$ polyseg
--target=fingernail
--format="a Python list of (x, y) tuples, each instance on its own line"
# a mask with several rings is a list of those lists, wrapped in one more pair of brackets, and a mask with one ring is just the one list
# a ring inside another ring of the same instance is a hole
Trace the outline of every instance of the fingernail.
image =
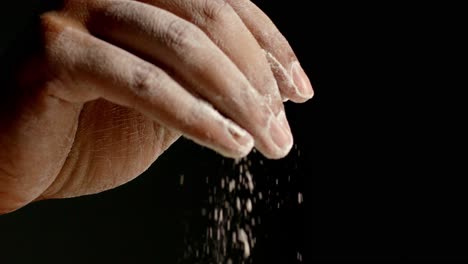
[(314, 94), (312, 86), (309, 79), (297, 60), (296, 62), (295, 61), (292, 65), (292, 70), (291, 68), (293, 81), (297, 88), (300, 96), (306, 98), (312, 98), (313, 94)]
[(286, 115), (284, 111), (282, 111), (277, 115), (277, 119), (278, 121), (286, 132), (287, 132), (290, 137), (292, 137), (292, 134), (291, 129), (287, 120), (287, 119)]
[(241, 146), (242, 150), (239, 151), (243, 152), (246, 151), (250, 151), (251, 147), (253, 149), (254, 141), (252, 137), (248, 132), (243, 129), (238, 127), (235, 125), (230, 125), (229, 124), (228, 129), (234, 140)]
[(270, 128), (270, 134), (274, 142), (281, 151), (282, 152), (290, 151), (288, 149), (291, 144), (292, 146), (292, 137), (289, 132), (290, 131), (287, 131), (279, 121), (275, 119), (271, 121)]

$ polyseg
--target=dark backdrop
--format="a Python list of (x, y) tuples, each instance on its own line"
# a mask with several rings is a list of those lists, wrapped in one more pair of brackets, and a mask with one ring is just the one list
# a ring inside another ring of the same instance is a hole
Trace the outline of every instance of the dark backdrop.
[[(265, 222), (258, 230), (259, 241), (252, 263), (298, 263), (297, 252), (302, 254), (304, 263), (322, 260), (343, 260), (466, 259), (465, 243), (457, 241), (466, 237), (465, 223), (467, 219), (460, 211), (464, 204), (463, 185), (442, 159), (434, 157), (437, 138), (429, 136), (440, 123), (436, 112), (429, 105), (428, 94), (435, 93), (434, 84), (426, 81), (436, 76), (419, 78), (419, 74), (429, 61), (427, 43), (417, 38), (435, 29), (432, 12), (423, 17), (414, 16), (427, 13), (426, 6), (344, 4), (330, 3), (326, 5), (308, 1), (255, 1), (268, 13), (293, 46), (315, 88), (316, 96), (312, 101), (298, 106), (287, 102), (287, 111), (300, 154), (295, 151), (285, 160), (265, 163), (264, 171), (255, 176), (259, 186), (269, 186), (269, 175), (280, 178), (292, 173), (293, 182), (279, 187), (282, 199), (289, 201), (280, 209), (264, 207), (258, 209)], [(177, 263), (185, 247), (183, 239), (188, 236), (195, 240), (206, 224), (199, 213), (207, 198), (206, 174), (214, 177), (226, 168), (222, 168), (220, 156), (182, 139), (170, 149), (144, 174), (129, 184), (101, 194), (73, 199), (42, 202), (30, 205), (14, 213), (0, 217), (0, 263), (91, 263), (97, 259), (112, 263)], [(1, 24), (2, 32), (1, 51), (18, 35), (13, 24), (4, 16)], [(304, 193), (305, 203), (299, 206), (291, 200), (298, 191)], [(420, 124), (426, 124), (429, 119), (432, 125), (422, 130), (414, 130)], [(412, 88), (418, 88), (418, 97), (409, 99)], [(415, 112), (403, 111), (411, 100)], [(185, 174), (185, 184), (181, 187), (178, 182), (181, 174)], [(18, 18), (21, 5), (10, 13)], [(423, 104), (414, 107), (415, 101)], [(441, 176), (434, 180), (432, 174)]]

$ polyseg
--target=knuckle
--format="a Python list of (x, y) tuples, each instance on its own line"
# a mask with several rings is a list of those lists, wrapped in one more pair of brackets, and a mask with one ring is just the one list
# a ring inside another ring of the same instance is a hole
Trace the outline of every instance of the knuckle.
[(147, 67), (143, 65), (138, 67), (137, 68), (134, 72), (132, 78), (133, 78), (131, 83), (134, 90), (134, 93), (139, 94), (143, 94), (149, 91), (151, 86), (152, 80), (155, 79), (154, 73)]
[(179, 19), (175, 19), (170, 22), (166, 30), (165, 36), (163, 37), (169, 46), (174, 47), (180, 48), (182, 50), (186, 49), (193, 45), (193, 42), (197, 37), (200, 33), (196, 26), (186, 21)]
[(41, 65), (41, 72), (47, 72), (50, 78), (68, 78), (67, 75), (71, 72), (69, 66), (79, 60), (81, 55), (80, 40), (77, 32), (83, 32), (83, 28), (73, 20), (68, 19), (59, 13), (53, 11), (41, 14), (39, 27), (41, 45), (35, 65)]
[(149, 64), (143, 63), (135, 67), (130, 82), (132, 99), (130, 100), (132, 108), (136, 107), (138, 102), (149, 100), (154, 97), (159, 96), (164, 96), (164, 94), (160, 88), (162, 87), (171, 86), (170, 79), (166, 73)]
[(40, 17), (40, 31), (44, 40), (47, 42), (47, 41), (52, 39), (57, 35), (63, 32), (64, 28), (61, 24), (59, 15), (56, 12), (52, 11), (42, 14)]
[[(32, 60), (27, 64), (24, 65), (23, 69), (25, 73), (30, 76), (36, 76), (41, 75), (40, 78), (42, 86), (46, 92), (50, 90), (47, 85), (43, 82), (57, 79), (66, 73), (66, 68), (64, 65), (71, 54), (69, 49), (63, 39), (72, 39), (72, 37), (69, 33), (70, 27), (63, 23), (63, 19), (56, 12), (48, 12), (40, 16), (40, 33), (41, 49), (37, 57)], [(65, 35), (65, 38), (60, 37)]]
[(41, 15), (40, 14), (38, 26), (39, 32), (39, 36), (44, 43), (46, 44), (52, 41), (58, 37), (62, 33), (66, 30), (66, 25), (62, 16), (56, 11), (50, 11)]
[(223, 0), (206, 0), (202, 1), (201, 9), (200, 11), (202, 16), (205, 20), (209, 20), (215, 22), (223, 22), (227, 20), (235, 14), (235, 12), (233, 8), (229, 5), (227, 1)]
[(59, 40), (65, 38), (61, 38), (61, 36), (66, 35), (65, 39), (73, 39), (73, 32), (78, 31), (83, 32), (87, 32), (82, 23), (73, 18), (67, 17), (59, 12), (55, 11), (51, 11), (45, 13), (40, 16), (39, 25), (39, 33), (42, 41), (45, 48), (53, 48), (63, 43)]
[(42, 46), (42, 54), (46, 60), (50, 60), (57, 55), (56, 54), (62, 45), (59, 40), (61, 35), (63, 35), (67, 31), (67, 27), (61, 22), (61, 18), (54, 12), (44, 13), (40, 18), (40, 39)]

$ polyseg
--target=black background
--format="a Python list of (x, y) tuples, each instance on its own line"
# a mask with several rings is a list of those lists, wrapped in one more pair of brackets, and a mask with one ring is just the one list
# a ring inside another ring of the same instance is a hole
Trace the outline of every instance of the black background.
[[(467, 260), (466, 241), (465, 193), (462, 173), (451, 166), (455, 159), (449, 150), (453, 142), (441, 132), (449, 129), (450, 116), (440, 109), (457, 112), (455, 106), (441, 106), (445, 98), (433, 72), (426, 71), (438, 56), (433, 42), (440, 39), (438, 17), (443, 10), (430, 9), (426, 6), (351, 4), (330, 3), (326, 5), (307, 1), (260, 1), (256, 1), (273, 20), (288, 39), (313, 83), (317, 95), (309, 103), (297, 105), (287, 103), (287, 112), (297, 145), (301, 152), (299, 157), (294, 153), (285, 160), (266, 163), (264, 172), (256, 175), (257, 184), (269, 187), (266, 175), (276, 173), (279, 178), (289, 173), (294, 175), (293, 183), (280, 188), (287, 201), (299, 191), (304, 192), (305, 202), (301, 207), (291, 202), (280, 209), (260, 208), (265, 223), (258, 231), (260, 243), (253, 256), (253, 263), (297, 263), (296, 252), (301, 252), (305, 263), (339, 260), (345, 261), (356, 260)], [(185, 247), (184, 238), (189, 234), (193, 237), (203, 231), (204, 219), (198, 213), (207, 200), (206, 174), (215, 176), (223, 170), (218, 155), (182, 139), (157, 161), (149, 171), (125, 186), (97, 195), (66, 200), (48, 201), (32, 204), (14, 213), (0, 217), (0, 259), (0, 263), (93, 263), (97, 260), (107, 263), (177, 263)], [(2, 22), (2, 49), (14, 33), (10, 24)], [(182, 173), (187, 182), (181, 187), (178, 180)]]

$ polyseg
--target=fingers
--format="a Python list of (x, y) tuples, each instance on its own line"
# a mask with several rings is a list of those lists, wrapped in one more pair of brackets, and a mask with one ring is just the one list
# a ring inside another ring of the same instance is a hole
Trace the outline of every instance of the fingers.
[(61, 69), (70, 80), (79, 79), (87, 84), (74, 91), (52, 90), (50, 92), (65, 99), (76, 98), (75, 94), (87, 94), (87, 98), (102, 97), (112, 102), (138, 110), (158, 122), (171, 128), (182, 132), (185, 136), (226, 156), (236, 158), (244, 156), (253, 148), (253, 140), (249, 133), (231, 121), (225, 118), (205, 102), (196, 98), (183, 88), (161, 69), (123, 50), (80, 31), (72, 29), (64, 29), (50, 48), (49, 60), (57, 69)]
[[(88, 26), (92, 33), (108, 41), (125, 48), (160, 66), (171, 74), (191, 92), (198, 94), (221, 112), (246, 130), (254, 137), (257, 148), (266, 156), (270, 158), (281, 158), (288, 153), (292, 145), (292, 137), (290, 133), (279, 94), (273, 77), (259, 47), (252, 44), (257, 42), (249, 35), (247, 30), (232, 29), (252, 38), (244, 37), (251, 44), (246, 44), (246, 53), (242, 53), (243, 48), (238, 48), (239, 44), (226, 46), (233, 57), (240, 61), (238, 66), (198, 27), (165, 10), (145, 4), (131, 1), (110, 1), (93, 11), (93, 17)], [(258, 61), (264, 61), (264, 66), (248, 65), (257, 61), (249, 55), (259, 57)], [(253, 81), (249, 81), (240, 69), (240, 64)], [(261, 88), (255, 89), (251, 83), (255, 83)], [(242, 24), (239, 19), (231, 22)], [(226, 42), (221, 37), (217, 42)], [(229, 34), (229, 32), (222, 32), (218, 34)], [(233, 40), (235, 36), (231, 36), (228, 40)], [(102, 25), (114, 25), (112, 27)]]
[(272, 69), (277, 80), (282, 94), (285, 99), (290, 99), (295, 102), (304, 102), (313, 97), (313, 90), (309, 80), (306, 74), (302, 68), (292, 49), (284, 37), (269, 18), (254, 4), (248, 0), (226, 0), (242, 19), (245, 24), (255, 37), (260, 45), (265, 50), (265, 54), (269, 61)]
[(237, 14), (227, 2), (223, 0), (210, 0), (198, 1), (176, 0), (145, 0), (143, 1), (168, 11), (192, 23), (202, 30), (231, 60), (247, 78), (254, 88), (264, 97), (274, 113), (277, 114), (284, 110), (278, 87), (267, 60), (261, 48), (256, 40)]

